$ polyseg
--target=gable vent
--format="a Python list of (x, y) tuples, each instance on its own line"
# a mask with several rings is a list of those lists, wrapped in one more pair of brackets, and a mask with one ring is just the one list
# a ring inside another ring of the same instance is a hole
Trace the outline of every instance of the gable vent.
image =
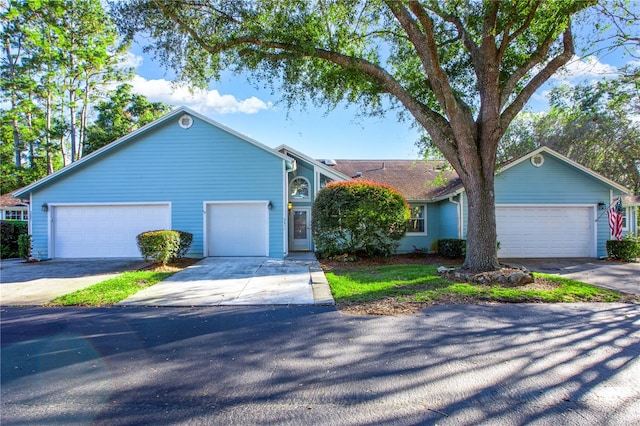
[(192, 117), (188, 114), (183, 114), (179, 119), (179, 124), (183, 129), (187, 129), (191, 127), (193, 125), (193, 121)]
[(531, 157), (531, 163), (536, 167), (540, 167), (543, 165), (544, 161), (544, 156), (540, 154), (537, 154)]

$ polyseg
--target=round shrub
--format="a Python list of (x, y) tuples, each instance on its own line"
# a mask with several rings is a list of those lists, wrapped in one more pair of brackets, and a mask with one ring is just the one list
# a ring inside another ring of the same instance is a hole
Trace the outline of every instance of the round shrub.
[(317, 250), (324, 256), (329, 257), (343, 254), (371, 256), (388, 256), (397, 248), (400, 239), (404, 236), (410, 213), (408, 204), (399, 192), (389, 186), (363, 181), (332, 182), (318, 193), (313, 206), (312, 231)]
[(139, 249), (145, 260), (151, 258), (155, 261), (166, 265), (168, 261), (176, 256), (180, 249), (180, 236), (179, 232), (171, 230), (156, 230), (141, 233), (136, 238)]

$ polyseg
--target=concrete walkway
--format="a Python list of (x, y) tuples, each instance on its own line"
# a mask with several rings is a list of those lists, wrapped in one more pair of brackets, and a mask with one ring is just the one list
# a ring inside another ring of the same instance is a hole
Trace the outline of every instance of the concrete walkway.
[(603, 260), (592, 258), (557, 258), (555, 259), (500, 259), (501, 263), (514, 266), (523, 266), (533, 272), (540, 272), (558, 275), (597, 286), (627, 293), (640, 294), (640, 263), (627, 263)]
[(271, 259), (263, 257), (223, 258), (206, 258), (186, 269), (175, 274), (166, 280), (141, 291), (117, 304), (121, 306), (207, 306), (230, 305), (295, 305), (334, 304), (328, 284), (317, 261), (311, 252), (292, 256), (284, 260)]

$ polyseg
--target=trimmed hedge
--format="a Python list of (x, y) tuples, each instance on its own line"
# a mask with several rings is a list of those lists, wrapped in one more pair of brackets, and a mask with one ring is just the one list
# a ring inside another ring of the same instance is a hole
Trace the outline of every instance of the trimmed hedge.
[(6, 259), (19, 257), (18, 244), (18, 240), (21, 235), (28, 234), (28, 222), (24, 221), (6, 220), (0, 220), (0, 258)]
[(173, 230), (157, 230), (153, 231), (149, 231), (139, 234), (136, 238), (139, 249), (145, 260), (151, 258), (156, 262), (166, 265), (169, 260), (184, 257), (190, 246), (193, 238), (192, 234), (186, 232)]
[(452, 258), (461, 258), (465, 257), (466, 253), (466, 240), (462, 239), (440, 239), (437, 244), (438, 254), (445, 257)]
[(400, 239), (404, 236), (409, 216), (409, 205), (399, 192), (389, 186), (363, 181), (332, 182), (319, 192), (313, 205), (312, 230), (316, 247), (322, 256), (329, 257), (339, 255), (388, 256), (397, 248)]
[(627, 262), (633, 262), (636, 258), (640, 257), (640, 241), (632, 236), (626, 236), (622, 241), (612, 240), (606, 240), (606, 248), (608, 257), (612, 259), (621, 260)]

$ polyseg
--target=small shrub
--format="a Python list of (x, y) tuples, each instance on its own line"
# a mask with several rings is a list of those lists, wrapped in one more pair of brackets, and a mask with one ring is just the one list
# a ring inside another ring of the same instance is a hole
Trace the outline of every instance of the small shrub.
[(632, 235), (627, 235), (622, 241), (612, 240), (607, 240), (606, 243), (607, 254), (609, 258), (629, 262), (633, 262), (636, 258), (640, 256), (640, 240)]
[(31, 258), (32, 250), (32, 242), (31, 235), (27, 234), (21, 234), (18, 238), (18, 254), (20, 258), (27, 260)]
[(157, 230), (140, 233), (136, 238), (139, 249), (145, 260), (151, 258), (155, 261), (166, 265), (169, 260), (176, 257), (180, 250), (180, 232), (171, 230)]
[(28, 233), (28, 224), (26, 221), (2, 220), (0, 223), (0, 258), (5, 259), (19, 257), (18, 248), (18, 240), (19, 236)]
[(438, 250), (438, 254), (445, 257), (452, 258), (463, 258), (466, 254), (466, 240), (462, 239), (440, 239), (437, 244)]

